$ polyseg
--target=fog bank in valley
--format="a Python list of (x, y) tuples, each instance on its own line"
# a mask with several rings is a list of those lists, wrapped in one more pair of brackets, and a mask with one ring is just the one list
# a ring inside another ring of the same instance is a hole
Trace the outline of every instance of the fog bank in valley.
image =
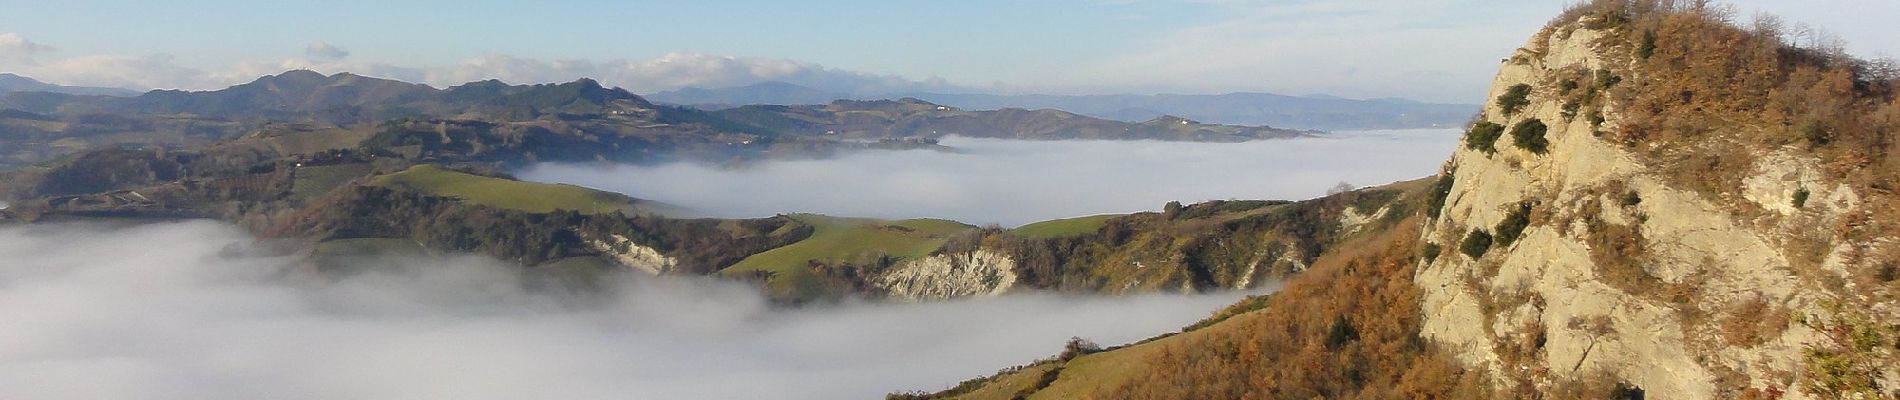
[(795, 212), (886, 218), (936, 217), (976, 224), (996, 223), (1007, 226), (1063, 217), (1156, 210), (1169, 201), (1190, 202), (1221, 199), (1305, 199), (1319, 196), (1340, 182), (1368, 186), (1432, 175), (1456, 145), (1456, 130), (1407, 130), (1340, 133), (1314, 138), (1257, 141), (1237, 144), (1139, 141), (1017, 141), (950, 137), (942, 142), (961, 151), (952, 153), (922, 150), (862, 152), (825, 160), (769, 161), (738, 169), (692, 163), (639, 166), (544, 164), (517, 173), (523, 179), (577, 184), (679, 205), (713, 217), (759, 217)]
[(1079, 335), (1109, 346), (1176, 329), (1236, 299), (1237, 295), (1073, 299), (1038, 295), (914, 305), (853, 304), (786, 310), (769, 308), (751, 287), (696, 278), (628, 279), (604, 305), (577, 306), (523, 290), (503, 265), (477, 256), (406, 260), (407, 269), (361, 276), (327, 284), (294, 271), (299, 257), (245, 255), (250, 238), (232, 226), (195, 221), (116, 227), (66, 224), (0, 227), (0, 399), (140, 398), (147, 399), (440, 399), (875, 398), (891, 390), (940, 389), (965, 379), (1055, 353), (1066, 338)]

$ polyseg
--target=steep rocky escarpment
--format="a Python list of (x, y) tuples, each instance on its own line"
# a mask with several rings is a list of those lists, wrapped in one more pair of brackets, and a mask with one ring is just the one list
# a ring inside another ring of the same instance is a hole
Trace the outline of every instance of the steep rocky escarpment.
[[(1879, 347), (1833, 343), (1837, 322), (1893, 316), (1892, 285), (1877, 272), (1892, 266), (1900, 232), (1891, 223), (1894, 197), (1884, 186), (1897, 167), (1886, 153), (1894, 122), (1891, 78), (1858, 68), (1846, 57), (1783, 45), (1768, 25), (1749, 31), (1723, 24), (1716, 8), (1602, 2), (1571, 12), (1534, 38), (1502, 65), (1483, 113), (1445, 170), (1451, 187), (1439, 216), (1424, 227), (1429, 244), (1454, 251), (1420, 267), (1416, 284), (1425, 288), (1423, 336), (1452, 351), (1462, 363), (1488, 371), (1506, 393), (1539, 392), (1591, 380), (1610, 380), (1664, 398), (1831, 395), (1839, 391), (1894, 387), (1895, 377), (1858, 363), (1892, 361), (1892, 327), (1863, 326)], [(1854, 304), (1854, 315), (1842, 314), (1838, 304)], [(1843, 378), (1861, 383), (1832, 386)]]
[(886, 293), (891, 298), (909, 300), (936, 300), (975, 296), (993, 296), (1005, 293), (1014, 286), (1018, 278), (1014, 272), (1015, 262), (1007, 256), (986, 250), (981, 249), (963, 253), (935, 255), (899, 264), (875, 278), (872, 284)]

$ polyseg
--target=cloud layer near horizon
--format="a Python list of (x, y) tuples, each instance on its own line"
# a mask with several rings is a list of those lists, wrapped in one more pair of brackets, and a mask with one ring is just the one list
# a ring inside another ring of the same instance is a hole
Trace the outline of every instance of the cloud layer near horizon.
[(1109, 345), (1177, 329), (1234, 300), (1237, 296), (1152, 296), (1081, 299), (1034, 295), (915, 305), (845, 305), (788, 310), (769, 309), (752, 288), (691, 278), (629, 280), (604, 304), (581, 307), (522, 290), (513, 276), (493, 260), (471, 257), (406, 260), (407, 270), (359, 277), (325, 285), (286, 272), (297, 259), (241, 255), (251, 238), (233, 227), (205, 220), (120, 227), (93, 225), (0, 226), (0, 323), (0, 399), (130, 398), (157, 399), (375, 399), (874, 398), (891, 390), (942, 389), (956, 382), (1054, 353), (1066, 338), (1079, 335)]
[(1455, 130), (1415, 130), (1337, 134), (1326, 138), (1253, 141), (1239, 144), (1135, 141), (1019, 141), (955, 138), (942, 141), (962, 152), (906, 151), (873, 151), (820, 160), (770, 161), (736, 169), (703, 164), (679, 163), (654, 166), (616, 166), (545, 164), (517, 173), (521, 179), (577, 184), (673, 204), (718, 217), (758, 217), (797, 212), (884, 218), (936, 217), (976, 224), (995, 223), (1008, 226), (1049, 219), (1098, 214), (1156, 210), (1169, 201), (1191, 202), (1220, 199), (1302, 199), (1316, 197), (1342, 181), (1362, 187), (1433, 175), (1458, 139)]
[(49, 57), (58, 50), (14, 33), (0, 33), (0, 70), (15, 72), (48, 82), (67, 85), (149, 89), (215, 90), (290, 70), (306, 69), (326, 73), (350, 72), (363, 75), (447, 87), (475, 81), (495, 79), (518, 84), (565, 82), (581, 78), (590, 78), (642, 94), (689, 87), (715, 88), (746, 85), (769, 81), (787, 82), (824, 90), (858, 94), (876, 94), (905, 91), (943, 91), (956, 89), (939, 78), (913, 80), (897, 76), (862, 73), (791, 60), (753, 57), (735, 57), (686, 52), (669, 53), (650, 60), (617, 59), (603, 60), (540, 60), (495, 53), (447, 65), (406, 66), (352, 59), (349, 49), (319, 40), (305, 46), (302, 56), (273, 61), (246, 61), (222, 70), (204, 70), (187, 65), (169, 54), (157, 53), (139, 56), (105, 55)]

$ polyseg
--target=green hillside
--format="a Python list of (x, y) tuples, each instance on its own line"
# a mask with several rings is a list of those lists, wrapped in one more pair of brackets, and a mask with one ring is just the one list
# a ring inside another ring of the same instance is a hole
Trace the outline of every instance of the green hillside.
[(619, 210), (633, 212), (639, 209), (634, 205), (638, 200), (619, 194), (570, 185), (527, 182), (468, 174), (426, 164), (412, 167), (404, 171), (375, 178), (370, 182), (370, 186), (399, 188), (437, 195), (457, 198), (461, 200), (494, 207), (539, 213), (550, 212), (558, 209), (573, 210), (589, 214), (603, 214)]
[(791, 217), (814, 227), (815, 231), (805, 240), (751, 256), (721, 271), (724, 275), (733, 276), (764, 272), (770, 276), (767, 285), (773, 295), (783, 298), (808, 298), (825, 293), (822, 284), (809, 267), (812, 263), (864, 265), (883, 257), (900, 260), (925, 256), (943, 245), (952, 234), (976, 228), (954, 221), (935, 219), (914, 219), (895, 221), (835, 217), (812, 214), (798, 214)]
[(1125, 215), (1119, 214), (1106, 214), (1053, 220), (1031, 223), (1010, 230), (1010, 234), (1031, 238), (1053, 238), (1083, 236), (1096, 232), (1108, 221)]

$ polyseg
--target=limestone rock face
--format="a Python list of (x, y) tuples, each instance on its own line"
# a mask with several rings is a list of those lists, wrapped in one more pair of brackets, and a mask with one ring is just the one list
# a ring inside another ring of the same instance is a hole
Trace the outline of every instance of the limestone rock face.
[(637, 244), (630, 239), (620, 235), (613, 235), (605, 239), (589, 239), (585, 241), (592, 249), (610, 258), (618, 263), (652, 275), (658, 275), (672, 271), (677, 264), (677, 260), (662, 253), (655, 249)]
[[(1565, 80), (1584, 72), (1630, 73), (1632, 63), (1601, 41), (1609, 32), (1591, 30), (1580, 20), (1545, 30), (1503, 64), (1488, 94), (1495, 100), (1520, 84), (1532, 88), (1525, 106), (1510, 114), (1494, 101), (1488, 102), (1481, 119), (1510, 129), (1534, 118), (1547, 126), (1547, 151), (1541, 154), (1516, 146), (1509, 132), (1496, 141), (1495, 152), (1461, 146), (1445, 169), (1455, 181), (1438, 218), (1426, 223), (1423, 237), (1447, 251), (1418, 270), (1415, 281), (1423, 290), (1423, 335), (1453, 351), (1469, 367), (1489, 371), (1499, 385), (1544, 389), (1563, 382), (1607, 378), (1644, 389), (1653, 398), (1713, 398), (1733, 394), (1736, 388), (1781, 388), (1791, 399), (1807, 396), (1790, 385), (1799, 373), (1803, 348), (1820, 337), (1789, 316), (1819, 310), (1823, 283), (1853, 265), (1844, 254), (1854, 248), (1890, 243), (1892, 239), (1832, 239), (1823, 264), (1810, 268), (1799, 262), (1797, 238), (1813, 236), (1819, 226), (1856, 212), (1860, 197), (1850, 186), (1825, 181), (1816, 160), (1785, 148), (1756, 156), (1740, 198), (1713, 196), (1671, 183), (1659, 166), (1596, 134), (1616, 128), (1620, 118), (1613, 97), (1602, 101), (1599, 122), (1566, 105), (1560, 93)], [(1476, 259), (1460, 252), (1462, 242), (1475, 228), (1499, 235), (1499, 224), (1528, 205), (1530, 223), (1510, 245), (1495, 245)], [(1766, 327), (1758, 337), (1737, 339), (1733, 326)], [(1792, 200), (1798, 190), (1808, 193), (1805, 206)]]
[(905, 301), (939, 300), (975, 296), (993, 296), (1005, 293), (1015, 284), (1018, 278), (1014, 271), (1016, 262), (1001, 253), (980, 249), (963, 253), (934, 255), (901, 263), (872, 281), (873, 285), (886, 292), (890, 299)]

